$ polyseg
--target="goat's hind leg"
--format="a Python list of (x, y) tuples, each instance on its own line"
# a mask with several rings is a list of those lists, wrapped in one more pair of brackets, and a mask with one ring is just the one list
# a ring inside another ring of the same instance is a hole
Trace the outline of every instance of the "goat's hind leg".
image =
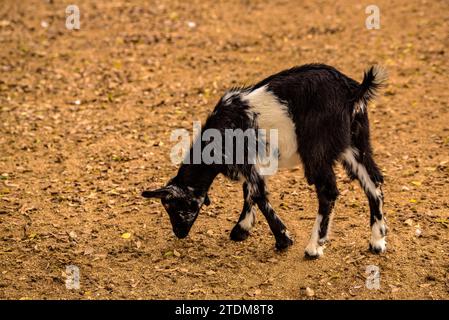
[(370, 154), (365, 154), (363, 160), (360, 158), (359, 151), (352, 147), (350, 147), (343, 153), (342, 158), (343, 164), (348, 173), (352, 177), (357, 178), (367, 197), (369, 202), (370, 212), (370, 217), (371, 235), (369, 243), (370, 250), (374, 253), (386, 252), (386, 241), (387, 227), (382, 209), (383, 205), (383, 193), (381, 187), (383, 180), (382, 174), (375, 163)]
[(249, 191), (247, 182), (244, 182), (243, 185), (244, 205), (241, 214), (237, 223), (232, 230), (230, 234), (231, 240), (236, 241), (242, 241), (246, 239), (249, 235), (251, 230), (254, 225), (255, 221), (255, 207), (253, 206), (253, 202)]
[(332, 166), (330, 165), (325, 168), (321, 168), (319, 176), (313, 179), (315, 185), (319, 203), (318, 213), (314, 224), (309, 242), (305, 250), (305, 257), (314, 259), (323, 255), (324, 244), (326, 243), (329, 229), (330, 222), (334, 206), (339, 193), (336, 184), (336, 178)]

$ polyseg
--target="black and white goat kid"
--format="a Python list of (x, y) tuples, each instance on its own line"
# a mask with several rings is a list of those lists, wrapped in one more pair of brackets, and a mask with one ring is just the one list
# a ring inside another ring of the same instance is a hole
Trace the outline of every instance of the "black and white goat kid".
[[(318, 212), (309, 242), (305, 250), (306, 256), (316, 258), (322, 255), (335, 202), (339, 194), (333, 167), (336, 162), (341, 162), (351, 179), (357, 179), (369, 200), (371, 236), (369, 243), (372, 252), (378, 253), (386, 251), (385, 239), (387, 228), (382, 210), (383, 196), (381, 188), (383, 177), (373, 158), (370, 142), (367, 106), (386, 79), (386, 74), (382, 68), (374, 66), (365, 72), (362, 83), (357, 82), (330, 66), (319, 64), (310, 64), (292, 68), (273, 75), (252, 86), (232, 89), (223, 96), (207, 119), (201, 130), (213, 128), (223, 132), (227, 129), (278, 129), (279, 167), (291, 167), (302, 163), (307, 182), (315, 187), (319, 202)], [(146, 198), (159, 197), (170, 217), (174, 233), (181, 239), (187, 236), (203, 204), (209, 205), (208, 191), (215, 178), (220, 173), (234, 180), (243, 179), (244, 204), (239, 220), (230, 233), (231, 239), (237, 241), (246, 239), (255, 221), (255, 204), (260, 209), (267, 221), (276, 241), (276, 248), (285, 249), (293, 243), (285, 226), (270, 204), (265, 180), (259, 171), (257, 165), (246, 162), (242, 164), (207, 164), (203, 162), (198, 164), (182, 164), (176, 176), (163, 188), (152, 191), (145, 191), (141, 194)], [(208, 144), (199, 138), (196, 142), (203, 148)]]

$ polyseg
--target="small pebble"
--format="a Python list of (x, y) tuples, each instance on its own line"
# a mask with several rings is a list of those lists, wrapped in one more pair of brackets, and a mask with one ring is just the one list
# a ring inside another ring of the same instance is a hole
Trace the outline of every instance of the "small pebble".
[(69, 237), (72, 239), (76, 239), (77, 238), (77, 234), (73, 231), (72, 230), (69, 234)]
[(308, 286), (305, 290), (305, 292), (306, 296), (311, 297), (313, 297), (315, 294), (314, 290), (309, 287)]
[(422, 230), (418, 228), (415, 230), (415, 233), (416, 237), (420, 237), (422, 234)]

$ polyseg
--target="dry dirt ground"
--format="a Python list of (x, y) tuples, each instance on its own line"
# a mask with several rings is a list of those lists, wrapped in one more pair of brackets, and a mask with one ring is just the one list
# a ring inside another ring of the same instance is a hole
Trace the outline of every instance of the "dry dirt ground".
[[(7, 299), (217, 299), (449, 299), (448, 227), (449, 223), (449, 65), (449, 1), (375, 0), (381, 11), (381, 30), (365, 29), (365, 7), (373, 1), (236, 1), (74, 1), (81, 10), (81, 30), (72, 31), (65, 29), (66, 5), (64, 1), (6, 1), (0, 4), (0, 298)], [(312, 62), (325, 62), (360, 81), (365, 68), (377, 62), (388, 68), (391, 80), (376, 103), (369, 106), (375, 157), (385, 175), (385, 209), (390, 229), (387, 253), (378, 256), (368, 253), (369, 214), (366, 200), (357, 183), (350, 183), (340, 167), (337, 179), (341, 195), (337, 203), (330, 241), (322, 260), (306, 261), (302, 256), (318, 208), (314, 190), (306, 184), (301, 168), (283, 171), (269, 180), (272, 203), (296, 240), (294, 246), (285, 253), (277, 253), (268, 227), (260, 213), (251, 238), (238, 244), (229, 240), (229, 233), (239, 215), (242, 203), (241, 185), (221, 178), (216, 180), (210, 192), (212, 206), (204, 208), (187, 239), (175, 239), (167, 215), (159, 202), (140, 198), (141, 190), (161, 186), (177, 171), (170, 161), (170, 134), (175, 127), (191, 129), (193, 120), (204, 120), (223, 92), (232, 85), (248, 84), (290, 66)], [(66, 265), (78, 265), (82, 282), (79, 290), (66, 290)], [(368, 265), (380, 267), (380, 290), (369, 290), (365, 285)], [(312, 298), (305, 294), (306, 286), (315, 291)]]

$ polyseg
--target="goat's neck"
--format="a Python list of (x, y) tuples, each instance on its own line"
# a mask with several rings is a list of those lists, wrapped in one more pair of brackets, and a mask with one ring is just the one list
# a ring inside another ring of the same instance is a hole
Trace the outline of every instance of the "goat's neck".
[(185, 185), (204, 192), (208, 191), (215, 178), (219, 173), (214, 166), (201, 163), (199, 164), (183, 164), (180, 168), (178, 172), (177, 179)]

